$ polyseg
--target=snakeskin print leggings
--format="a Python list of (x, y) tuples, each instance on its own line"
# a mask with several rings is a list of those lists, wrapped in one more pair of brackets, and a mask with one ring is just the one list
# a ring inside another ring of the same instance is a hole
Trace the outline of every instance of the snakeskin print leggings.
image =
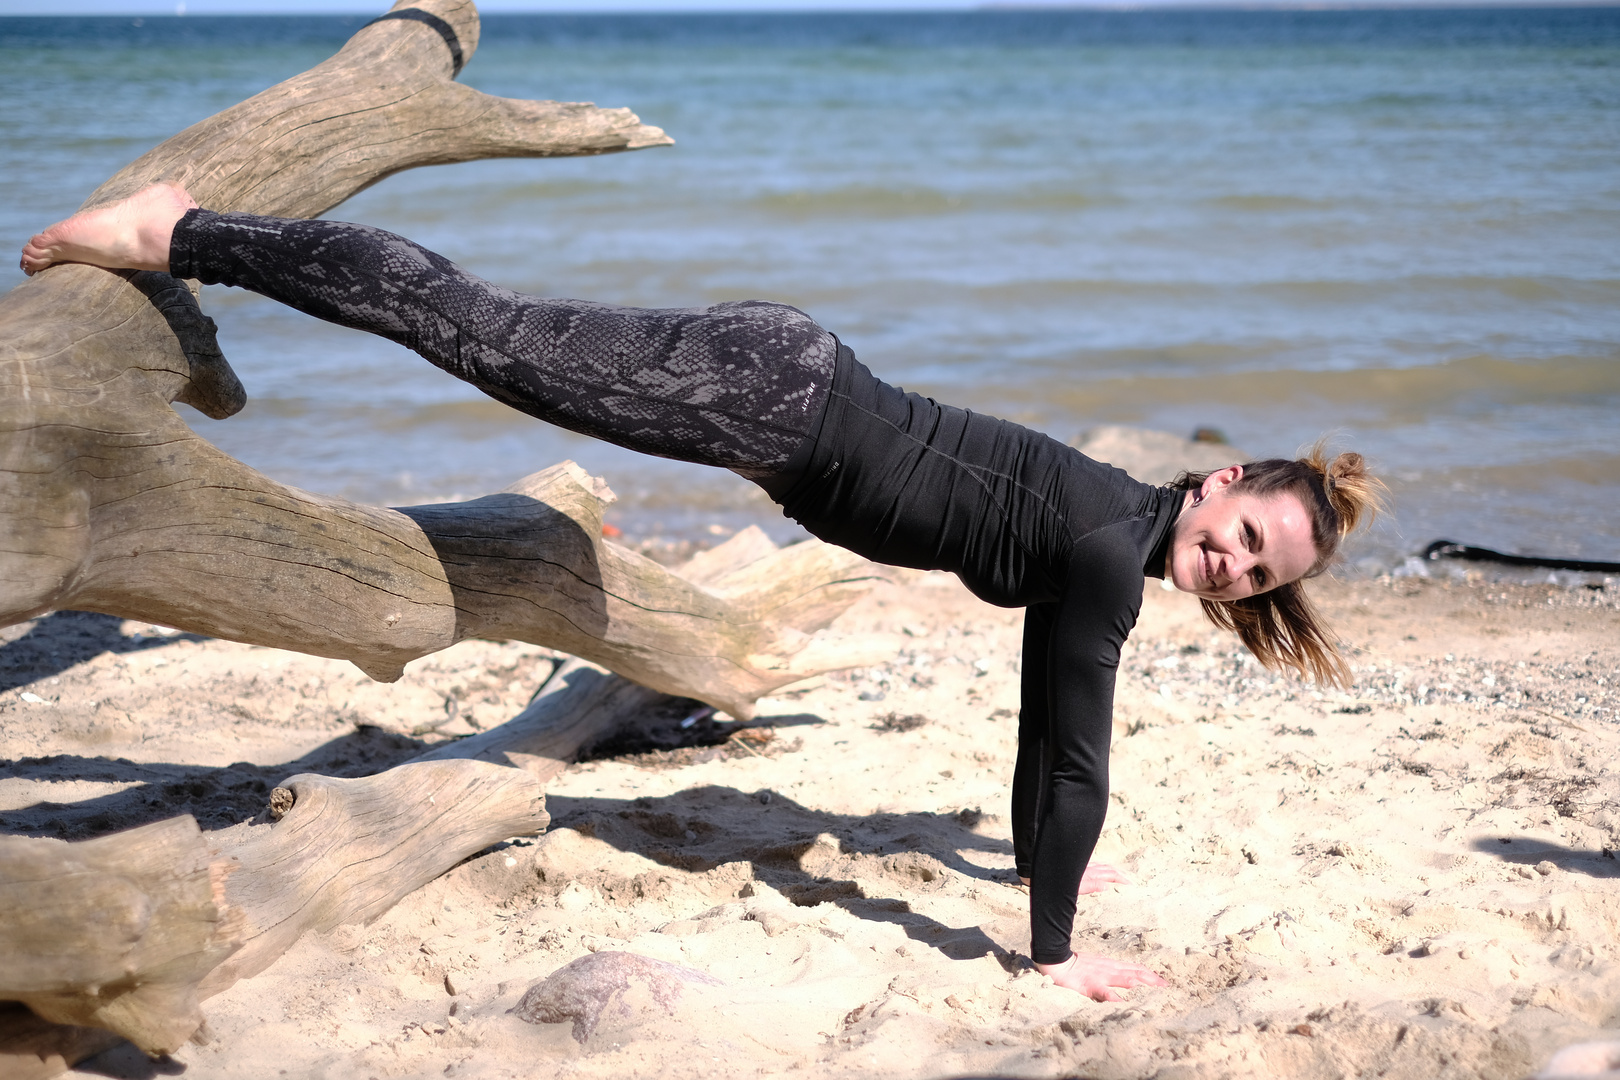
[(402, 237), (362, 225), (192, 210), (176, 225), (171, 241), (171, 274), (249, 289), (327, 321), (377, 334), (407, 347), (502, 402), (556, 425), (650, 454), (724, 467), (758, 480), (779, 472), (810, 434), (829, 393), (838, 346), (835, 338), (795, 307), (760, 301), (728, 302), (701, 309), (639, 309), (525, 295), (493, 285)]

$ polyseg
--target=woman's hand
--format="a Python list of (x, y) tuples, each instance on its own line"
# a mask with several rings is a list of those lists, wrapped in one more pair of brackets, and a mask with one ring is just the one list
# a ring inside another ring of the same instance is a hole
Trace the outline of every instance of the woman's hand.
[(1112, 884), (1129, 884), (1129, 880), (1121, 871), (1109, 864), (1089, 863), (1084, 871), (1077, 893), (1083, 895), (1104, 891)]
[[(1103, 891), (1111, 884), (1130, 884), (1129, 879), (1120, 871), (1111, 865), (1091, 863), (1085, 869), (1076, 895), (1084, 895)], [(1030, 879), (1020, 876), (1019, 881), (1026, 886), (1030, 886)]]
[(1036, 963), (1034, 968), (1053, 979), (1056, 984), (1076, 991), (1100, 1002), (1124, 1000), (1113, 988), (1127, 989), (1138, 986), (1161, 986), (1166, 984), (1164, 979), (1155, 972), (1143, 966), (1100, 956), (1071, 953), (1069, 960), (1061, 964), (1051, 965)]

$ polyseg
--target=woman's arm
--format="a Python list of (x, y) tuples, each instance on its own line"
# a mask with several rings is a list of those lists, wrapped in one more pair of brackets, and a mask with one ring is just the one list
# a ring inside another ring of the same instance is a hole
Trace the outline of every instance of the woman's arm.
[(1163, 981), (1146, 968), (1099, 957), (1077, 957), (1070, 946), (1077, 896), (1106, 815), (1114, 685), (1121, 648), (1139, 610), (1142, 593), (1141, 557), (1126, 522), (1085, 536), (1076, 546), (1067, 587), (1060, 602), (1032, 607), (1026, 617), (1023, 699), (1014, 800), (1015, 850), (1021, 875), (1031, 878), (1031, 954), (1038, 968), (1061, 984), (1103, 1001), (1115, 999), (1111, 986), (1157, 985)]
[[(1052, 637), (1052, 624), (1059, 606), (1055, 603), (1031, 605), (1025, 613), (1018, 751), (1012, 787), (1012, 811), (1016, 873), (1026, 887), (1031, 883), (1035, 838), (1040, 817), (1040, 803), (1050, 765), (1045, 754), (1050, 716), (1048, 678), (1048, 660)], [(1126, 883), (1128, 879), (1112, 865), (1087, 862), (1077, 891), (1079, 896), (1102, 891), (1111, 884)]]
[(1012, 826), (1016, 872), (1027, 886), (1032, 878), (1035, 847), (1050, 764), (1047, 753), (1051, 716), (1048, 674), (1053, 622), (1059, 605), (1053, 602), (1031, 605), (1025, 609), (1021, 666), (1021, 699), (1018, 723), (1018, 748), (1012, 786)]

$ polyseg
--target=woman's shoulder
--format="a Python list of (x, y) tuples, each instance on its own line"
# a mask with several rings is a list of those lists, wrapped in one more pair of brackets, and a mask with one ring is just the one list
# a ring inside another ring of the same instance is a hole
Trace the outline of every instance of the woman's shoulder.
[(1084, 535), (1122, 522), (1140, 519), (1158, 519), (1174, 499), (1166, 494), (1168, 489), (1138, 480), (1122, 469), (1106, 461), (1089, 456), (1073, 446), (1050, 440), (1054, 445), (1051, 453), (1059, 464), (1066, 501), (1070, 506), (1072, 519), (1083, 526), (1076, 535)]

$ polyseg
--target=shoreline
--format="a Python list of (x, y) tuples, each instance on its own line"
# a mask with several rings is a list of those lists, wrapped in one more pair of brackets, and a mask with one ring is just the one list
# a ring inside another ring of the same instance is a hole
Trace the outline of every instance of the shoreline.
[[(1264, 673), (1202, 619), (1195, 602), (1149, 583), (1141, 619), (1121, 662), (1112, 764), (1113, 803), (1097, 857), (1124, 868), (1133, 883), (1081, 899), (1075, 947), (1154, 965), (1171, 983), (1099, 1006), (1027, 970), (1027, 897), (1013, 876), (1005, 810), (1015, 737), (1020, 613), (984, 606), (946, 575), (903, 572), (844, 615), (840, 630), (900, 633), (908, 643), (888, 665), (827, 676), (762, 702), (758, 741), (602, 758), (572, 767), (547, 787), (553, 829), (474, 858), (407, 898), (375, 924), (306, 937), (266, 972), (204, 1003), (213, 1040), (175, 1055), (195, 1077), (369, 1075), (529, 1076), (538, 1059), (567, 1076), (747, 1076), (801, 1069), (813, 1075), (1333, 1076), (1348, 1068), (1427, 1076), (1526, 1076), (1566, 1043), (1603, 1037), (1620, 994), (1620, 861), (1620, 738), (1613, 673), (1620, 672), (1620, 595), (1604, 590), (1399, 579), (1320, 583), (1312, 591), (1349, 648), (1357, 685), (1344, 696)], [(517, 713), (550, 661), (536, 646), (472, 641), (412, 664), (401, 684), (374, 685), (345, 663), (169, 633), (103, 616), (61, 613), (5, 631), (0, 653), (0, 829), (79, 839), (190, 811), (210, 830), (256, 815), (269, 786), (297, 770), (359, 776)], [(508, 1013), (528, 987), (574, 960), (624, 951), (704, 973), (721, 985), (693, 984), (669, 1008), (635, 987), (582, 1044), (566, 1023), (529, 1024)]]

